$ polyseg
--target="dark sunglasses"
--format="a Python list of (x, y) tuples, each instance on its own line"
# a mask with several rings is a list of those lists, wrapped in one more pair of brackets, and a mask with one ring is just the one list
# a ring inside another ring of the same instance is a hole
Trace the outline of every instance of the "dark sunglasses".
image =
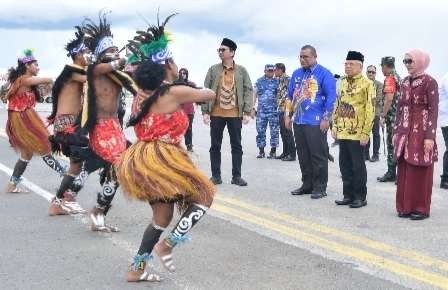
[(403, 64), (408, 65), (413, 63), (413, 60), (411, 59), (403, 59)]
[(221, 53), (227, 50), (226, 48), (220, 48), (216, 50), (218, 51), (216, 52)]
[(376, 71), (367, 71), (367, 73), (372, 74), (376, 74)]

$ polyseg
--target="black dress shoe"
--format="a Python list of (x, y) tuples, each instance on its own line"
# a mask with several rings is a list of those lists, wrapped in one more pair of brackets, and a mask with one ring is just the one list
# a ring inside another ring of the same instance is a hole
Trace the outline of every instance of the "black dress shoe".
[(448, 182), (446, 181), (442, 181), (440, 185), (440, 188), (444, 189), (448, 189)]
[(411, 217), (411, 214), (409, 213), (398, 213), (398, 217), (403, 218), (407, 218)]
[(231, 184), (234, 184), (240, 186), (246, 186), (248, 185), (246, 181), (243, 178), (239, 177), (233, 177), (231, 181)]
[(370, 159), (369, 161), (372, 162), (378, 162), (379, 160), (379, 156), (377, 155), (373, 155)]
[(276, 159), (282, 159), (287, 156), (289, 155), (287, 154), (283, 153), (278, 156), (274, 158)]
[(296, 159), (297, 158), (290, 156), (292, 155), (288, 155), (286, 156), (280, 160), (284, 161), (295, 161)]
[(348, 198), (345, 198), (341, 200), (335, 200), (335, 203), (338, 205), (348, 205), (352, 203), (352, 200)]
[(272, 150), (267, 157), (267, 159), (276, 159), (276, 152), (272, 152)]
[(222, 184), (222, 180), (221, 177), (216, 177), (212, 176), (210, 179), (215, 185)]
[(413, 220), (422, 220), (428, 218), (428, 216), (424, 214), (418, 213), (413, 213), (410, 215), (410, 219)]
[(389, 172), (387, 172), (381, 177), (379, 177), (378, 176), (377, 181), (382, 182), (392, 182), (396, 181), (396, 175), (388, 171)]
[(299, 188), (298, 188), (292, 191), (291, 192), (292, 195), (298, 195), (311, 194), (312, 189), (308, 189), (301, 187)]
[(327, 196), (326, 192), (313, 192), (310, 197), (312, 198), (310, 199), (319, 199)]
[(363, 207), (367, 205), (367, 201), (365, 199), (364, 201), (360, 200), (355, 200), (348, 206), (351, 208), (359, 208)]

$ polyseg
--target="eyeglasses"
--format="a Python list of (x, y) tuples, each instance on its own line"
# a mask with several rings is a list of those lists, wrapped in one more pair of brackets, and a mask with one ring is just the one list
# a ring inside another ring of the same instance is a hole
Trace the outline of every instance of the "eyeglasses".
[(413, 60), (411, 59), (403, 59), (403, 64), (408, 65), (413, 63)]
[(228, 49), (226, 48), (221, 48), (217, 49), (218, 54), (219, 53), (222, 53), (226, 51)]
[(376, 74), (376, 71), (367, 71), (368, 74)]

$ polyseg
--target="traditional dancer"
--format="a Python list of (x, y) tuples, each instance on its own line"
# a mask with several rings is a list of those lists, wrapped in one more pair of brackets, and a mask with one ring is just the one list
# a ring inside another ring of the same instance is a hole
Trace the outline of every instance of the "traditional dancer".
[(37, 100), (40, 96), (37, 86), (43, 84), (52, 84), (52, 78), (37, 77), (39, 70), (38, 62), (33, 55), (31, 50), (27, 49), (24, 56), (18, 59), (18, 64), (16, 68), (11, 68), (9, 71), (8, 81), (10, 85), (6, 98), (8, 101), (8, 120), (6, 126), (6, 130), (11, 146), (20, 153), (20, 157), (16, 164), (12, 175), (6, 188), (6, 192), (16, 193), (23, 191), (17, 187), (28, 164), (34, 154), (42, 156), (43, 160), (47, 165), (60, 174), (65, 174), (65, 169), (51, 154), (51, 146), (49, 140), (49, 133), (41, 119), (34, 109)]
[(70, 158), (70, 167), (67, 173), (65, 174), (49, 209), (49, 216), (84, 212), (75, 201), (75, 195), (76, 191), (69, 190), (75, 179), (81, 172), (84, 157), (80, 153), (82, 148), (87, 150), (89, 142), (87, 136), (75, 131), (77, 117), (81, 110), (83, 91), (83, 85), (86, 81), (86, 70), (87, 62), (86, 58), (88, 50), (84, 43), (84, 34), (81, 27), (76, 26), (75, 39), (71, 40), (65, 47), (68, 52), (67, 56), (72, 58), (74, 64), (66, 65), (61, 73), (55, 81), (52, 92), (53, 102), (53, 109), (51, 114), (48, 118), (50, 124), (54, 125), (54, 135), (50, 137), (54, 152), (61, 152), (66, 156)]
[[(141, 244), (127, 277), (128, 282), (151, 281), (160, 281), (159, 275), (145, 273), (145, 267), (152, 251), (160, 258), (164, 267), (171, 272), (176, 271), (172, 259), (171, 252), (178, 242), (185, 240), (187, 232), (193, 227), (206, 212), (212, 203), (215, 190), (214, 186), (208, 178), (194, 166), (186, 151), (179, 145), (188, 127), (188, 119), (180, 105), (185, 103), (209, 101), (215, 99), (215, 93), (209, 89), (199, 90), (180, 83), (172, 83), (177, 79), (178, 69), (167, 46), (169, 40), (163, 28), (172, 15), (160, 25), (151, 27), (137, 38), (141, 42), (138, 51), (134, 41), (130, 46), (146, 60), (141, 64), (135, 73), (134, 78), (140, 89), (138, 93), (142, 100), (139, 112), (131, 118), (129, 124), (134, 126), (138, 141), (124, 152), (117, 166), (117, 175), (123, 190), (133, 197), (150, 203), (153, 211), (152, 223), (145, 230)], [(159, 241), (160, 236), (172, 219), (175, 202), (183, 212), (179, 222), (175, 227), (163, 240)]]
[(85, 33), (84, 41), (88, 49), (94, 53), (95, 62), (87, 67), (87, 94), (84, 99), (81, 117), (81, 127), (84, 131), (89, 132), (90, 147), (94, 154), (87, 162), (86, 169), (89, 173), (98, 169), (98, 162), (94, 161), (94, 166), (89, 166), (90, 161), (101, 159), (103, 171), (101, 181), (104, 189), (98, 194), (97, 205), (91, 210), (92, 230), (111, 231), (116, 231), (117, 228), (105, 225), (105, 216), (110, 208), (118, 186), (114, 169), (112, 164), (116, 163), (121, 154), (126, 148), (127, 142), (120, 123), (119, 117), (120, 101), (123, 88), (136, 95), (137, 89), (130, 76), (118, 70), (125, 65), (125, 60), (119, 57), (118, 48), (114, 45), (110, 25), (106, 19), (105, 14), (100, 14), (98, 25), (89, 19), (87, 19), (83, 29)]

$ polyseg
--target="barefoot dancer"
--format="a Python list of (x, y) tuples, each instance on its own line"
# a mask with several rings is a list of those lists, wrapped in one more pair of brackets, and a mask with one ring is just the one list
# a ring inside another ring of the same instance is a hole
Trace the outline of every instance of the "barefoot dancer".
[(43, 84), (52, 84), (52, 78), (37, 77), (39, 70), (38, 62), (32, 54), (32, 50), (25, 50), (25, 56), (19, 59), (17, 67), (9, 70), (8, 82), (11, 84), (7, 93), (6, 98), (8, 101), (8, 120), (6, 126), (6, 131), (11, 145), (16, 151), (20, 153), (20, 157), (15, 165), (13, 173), (6, 188), (6, 192), (22, 192), (17, 186), (31, 158), (36, 154), (42, 156), (43, 160), (47, 165), (60, 174), (64, 174), (65, 170), (61, 165), (51, 154), (51, 146), (49, 140), (49, 133), (41, 119), (34, 109), (36, 102), (40, 96), (37, 86)]
[[(187, 233), (206, 212), (212, 203), (215, 190), (214, 186), (208, 178), (194, 166), (186, 151), (179, 144), (188, 127), (188, 119), (181, 107), (182, 103), (211, 101), (215, 97), (215, 93), (209, 89), (201, 90), (182, 84), (172, 84), (178, 77), (178, 69), (167, 46), (168, 40), (163, 28), (170, 16), (162, 25), (151, 27), (137, 38), (141, 45), (131, 42), (130, 47), (134, 46), (133, 52), (140, 54), (142, 59), (146, 59), (135, 72), (134, 78), (140, 89), (138, 93), (142, 100), (139, 112), (131, 118), (129, 124), (134, 126), (138, 141), (124, 152), (117, 166), (117, 175), (123, 190), (133, 197), (150, 203), (153, 213), (153, 220), (144, 233), (141, 244), (127, 277), (128, 282), (151, 281), (160, 281), (160, 276), (153, 274), (149, 274), (144, 270), (152, 250), (160, 259), (164, 267), (171, 272), (176, 271), (170, 254), (178, 242), (184, 240)], [(161, 234), (171, 222), (175, 203), (183, 213), (177, 225), (163, 240), (159, 241)]]
[(105, 218), (118, 187), (115, 171), (113, 166), (126, 148), (127, 144), (119, 119), (118, 113), (120, 100), (123, 88), (136, 95), (136, 88), (131, 78), (119, 70), (125, 64), (125, 60), (119, 57), (118, 48), (114, 45), (111, 30), (104, 14), (100, 14), (98, 25), (88, 19), (83, 29), (85, 33), (85, 44), (94, 54), (96, 62), (88, 66), (87, 73), (87, 94), (84, 99), (81, 121), (81, 128), (89, 133), (90, 147), (95, 155), (86, 162), (86, 170), (90, 173), (99, 168), (89, 164), (92, 159), (102, 159), (103, 167), (101, 182), (104, 188), (98, 195), (97, 204), (92, 210), (90, 216), (92, 223), (92, 230), (109, 231), (115, 231), (116, 229), (105, 224)]
[(54, 135), (50, 137), (52, 143), (53, 151), (57, 152), (61, 152), (66, 156), (70, 158), (70, 167), (68, 171), (64, 176), (49, 209), (49, 216), (83, 212), (82, 208), (76, 203), (74, 194), (68, 195), (66, 193), (73, 193), (74, 191), (69, 190), (75, 179), (80, 173), (82, 168), (83, 160), (77, 153), (76, 147), (82, 147), (87, 148), (89, 143), (87, 136), (79, 134), (75, 130), (77, 117), (81, 110), (83, 91), (83, 85), (86, 81), (86, 70), (87, 62), (86, 58), (88, 50), (84, 43), (84, 34), (81, 27), (76, 27), (75, 39), (71, 40), (65, 47), (68, 52), (67, 56), (72, 58), (74, 64), (66, 65), (63, 70), (54, 83), (52, 94), (53, 98), (53, 109), (51, 114), (48, 118), (49, 122), (54, 125)]

